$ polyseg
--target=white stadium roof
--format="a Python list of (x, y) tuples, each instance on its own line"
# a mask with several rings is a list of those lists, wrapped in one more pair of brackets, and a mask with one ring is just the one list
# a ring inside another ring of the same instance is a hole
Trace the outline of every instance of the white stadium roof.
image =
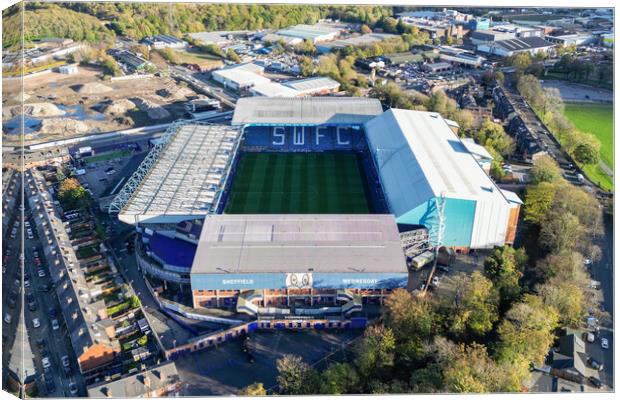
[(240, 139), (240, 128), (230, 126), (189, 123), (171, 127), (160, 145), (155, 146), (112, 203), (111, 210), (119, 212), (119, 220), (131, 224), (142, 222), (155, 223), (173, 223), (192, 218), (202, 217), (213, 212), (217, 206), (222, 188), (225, 184)]
[(376, 99), (353, 97), (316, 97), (282, 98), (252, 97), (238, 99), (231, 125), (262, 124), (279, 124), (316, 125), (323, 124), (346, 125), (359, 125), (363, 124), (381, 113), (382, 109), (380, 101)]
[(211, 215), (205, 219), (192, 269), (192, 274), (254, 273), (305, 272), (312, 268), (314, 272), (333, 273), (339, 272), (382, 273), (394, 272), (403, 273), (407, 271), (397, 226), (394, 217), (388, 214), (371, 215)]
[(474, 157), (444, 119), (438, 113), (391, 109), (366, 124), (366, 131), (371, 151), (376, 151), (376, 159), (384, 188), (390, 200), (390, 206), (396, 214), (404, 213), (433, 198), (443, 195), (454, 198), (475, 200), (486, 199), (507, 203), (506, 198), (480, 166)]

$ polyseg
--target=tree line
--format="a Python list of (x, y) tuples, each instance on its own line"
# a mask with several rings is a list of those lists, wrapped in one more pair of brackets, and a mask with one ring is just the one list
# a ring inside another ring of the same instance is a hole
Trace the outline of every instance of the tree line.
[(569, 154), (580, 164), (590, 165), (598, 163), (600, 156), (600, 141), (592, 134), (579, 131), (563, 114), (564, 104), (559, 94), (543, 89), (538, 79), (533, 75), (527, 74), (522, 76), (518, 79), (517, 88), (519, 92), (530, 105), (534, 111), (547, 127), (556, 137)]

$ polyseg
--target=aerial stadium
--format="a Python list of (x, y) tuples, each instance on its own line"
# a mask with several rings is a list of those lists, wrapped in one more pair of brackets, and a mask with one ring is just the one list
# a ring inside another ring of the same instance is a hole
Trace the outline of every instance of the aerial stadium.
[(138, 233), (137, 260), (143, 273), (188, 295), (193, 308), (230, 310), (251, 315), (312, 315), (339, 313), (347, 315), (362, 310), (364, 304), (378, 303), (394, 289), (407, 286), (409, 260), (415, 255), (440, 245), (463, 251), (513, 243), (521, 202), (515, 194), (498, 188), (488, 175), (489, 154), (481, 147), (458, 138), (458, 125), (436, 113), (394, 109), (384, 111), (376, 98), (310, 97), (282, 98), (251, 97), (239, 99), (230, 125), (182, 123), (172, 125), (111, 203), (110, 212), (117, 213), (120, 221), (134, 225)]

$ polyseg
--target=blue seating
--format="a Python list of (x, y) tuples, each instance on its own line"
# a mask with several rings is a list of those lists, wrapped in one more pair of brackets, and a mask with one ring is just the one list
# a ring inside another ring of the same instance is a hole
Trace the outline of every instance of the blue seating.
[(173, 239), (155, 232), (154, 232), (149, 241), (151, 251), (165, 263), (171, 265), (181, 267), (191, 268), (196, 250), (196, 245), (181, 239), (174, 238)]

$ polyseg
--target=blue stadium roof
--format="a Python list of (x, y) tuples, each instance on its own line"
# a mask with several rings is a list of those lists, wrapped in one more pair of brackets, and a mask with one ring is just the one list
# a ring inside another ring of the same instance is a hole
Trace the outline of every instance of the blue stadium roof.
[(161, 260), (167, 264), (177, 266), (191, 268), (196, 251), (196, 245), (193, 244), (181, 239), (175, 238), (173, 239), (155, 232), (154, 232), (150, 239), (150, 247), (154, 254), (158, 256)]

